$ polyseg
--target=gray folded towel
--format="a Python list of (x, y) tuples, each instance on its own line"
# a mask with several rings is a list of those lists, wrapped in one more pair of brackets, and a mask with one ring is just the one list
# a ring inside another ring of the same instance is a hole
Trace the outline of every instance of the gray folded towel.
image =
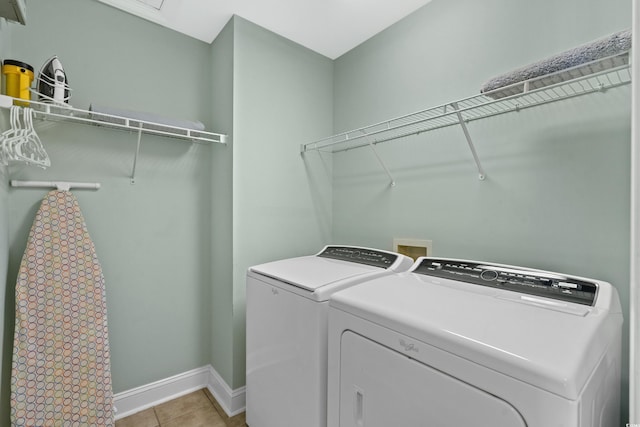
[[(525, 85), (515, 85), (520, 82), (547, 75), (571, 68), (575, 68), (591, 62), (625, 53), (626, 55), (607, 61), (606, 69), (628, 63), (628, 52), (631, 47), (632, 30), (624, 30), (555, 55), (551, 57), (495, 77), (486, 82), (481, 88), (481, 93), (496, 99), (523, 92)], [(556, 83), (573, 78), (576, 75), (568, 75), (564, 77), (556, 75), (554, 79), (540, 83), (538, 87)], [(599, 70), (581, 70), (583, 75), (602, 70), (602, 65)], [(498, 92), (499, 88), (505, 88)]]

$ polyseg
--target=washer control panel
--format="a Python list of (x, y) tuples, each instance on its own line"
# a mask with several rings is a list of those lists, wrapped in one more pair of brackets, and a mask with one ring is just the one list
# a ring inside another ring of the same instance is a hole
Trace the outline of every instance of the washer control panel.
[(595, 300), (598, 287), (596, 283), (554, 273), (549, 273), (518, 267), (487, 263), (446, 259), (426, 258), (412, 271), (415, 273), (454, 280), (548, 298), (592, 306)]
[(387, 269), (393, 265), (399, 256), (387, 252), (364, 248), (341, 246), (328, 246), (316, 256), (358, 263)]

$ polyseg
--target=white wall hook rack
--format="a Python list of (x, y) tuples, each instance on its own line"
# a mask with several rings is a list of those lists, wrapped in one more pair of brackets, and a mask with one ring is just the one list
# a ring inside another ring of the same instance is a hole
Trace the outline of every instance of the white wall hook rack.
[(456, 113), (459, 123), (463, 131), (464, 135), (469, 147), (477, 167), (478, 171), (479, 180), (484, 180), (486, 176), (481, 164), (474, 145), (469, 133), (465, 120), (463, 118), (458, 105), (455, 101), (451, 105)]
[(396, 184), (394, 179), (388, 168), (380, 156), (373, 143), (368, 144), (371, 148), (381, 166), (382, 166), (390, 181), (390, 186), (394, 188)]
[[(498, 89), (388, 120), (331, 136), (301, 145), (300, 152), (317, 151), (335, 153), (367, 146), (372, 147), (376, 144), (451, 126), (461, 126), (478, 171), (479, 180), (484, 180), (486, 176), (481, 164), (467, 126), (469, 122), (529, 108), (593, 93), (601, 93), (611, 88), (631, 84), (631, 73), (629, 61), (629, 52), (623, 53)], [(388, 169), (377, 154), (378, 160), (393, 183), (395, 183)]]
[(140, 124), (138, 131), (137, 141), (135, 154), (132, 168), (132, 172), (130, 181), (132, 185), (135, 184), (135, 175), (137, 163), (137, 161), (139, 154), (141, 142), (142, 130), (142, 124)]
[(69, 191), (71, 188), (80, 189), (87, 189), (96, 190), (100, 189), (101, 183), (79, 182), (57, 181), (33, 181), (11, 180), (10, 183), (12, 187), (25, 188), (55, 188), (59, 190)]

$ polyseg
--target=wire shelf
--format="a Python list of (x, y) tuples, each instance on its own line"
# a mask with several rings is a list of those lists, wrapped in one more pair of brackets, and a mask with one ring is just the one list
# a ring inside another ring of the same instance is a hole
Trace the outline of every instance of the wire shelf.
[(417, 112), (339, 134), (301, 145), (301, 152), (315, 151), (339, 152), (377, 144), (433, 130), (486, 118), (597, 92), (602, 92), (608, 89), (629, 84), (631, 80), (629, 53), (625, 52), (555, 73), (535, 78), (491, 91), (434, 107)]
[(120, 116), (101, 113), (75, 108), (65, 104), (46, 103), (38, 101), (17, 99), (0, 94), (0, 107), (9, 108), (13, 105), (28, 107), (34, 110), (36, 117), (53, 121), (64, 121), (109, 128), (156, 135), (202, 143), (226, 143), (227, 135), (223, 134), (175, 126), (159, 123)]

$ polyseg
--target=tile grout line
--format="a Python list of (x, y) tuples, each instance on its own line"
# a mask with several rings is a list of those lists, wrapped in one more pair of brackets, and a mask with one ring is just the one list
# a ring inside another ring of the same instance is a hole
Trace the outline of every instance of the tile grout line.
[(160, 421), (156, 411), (156, 406), (152, 407), (152, 408), (156, 422), (157, 427), (161, 427)]

